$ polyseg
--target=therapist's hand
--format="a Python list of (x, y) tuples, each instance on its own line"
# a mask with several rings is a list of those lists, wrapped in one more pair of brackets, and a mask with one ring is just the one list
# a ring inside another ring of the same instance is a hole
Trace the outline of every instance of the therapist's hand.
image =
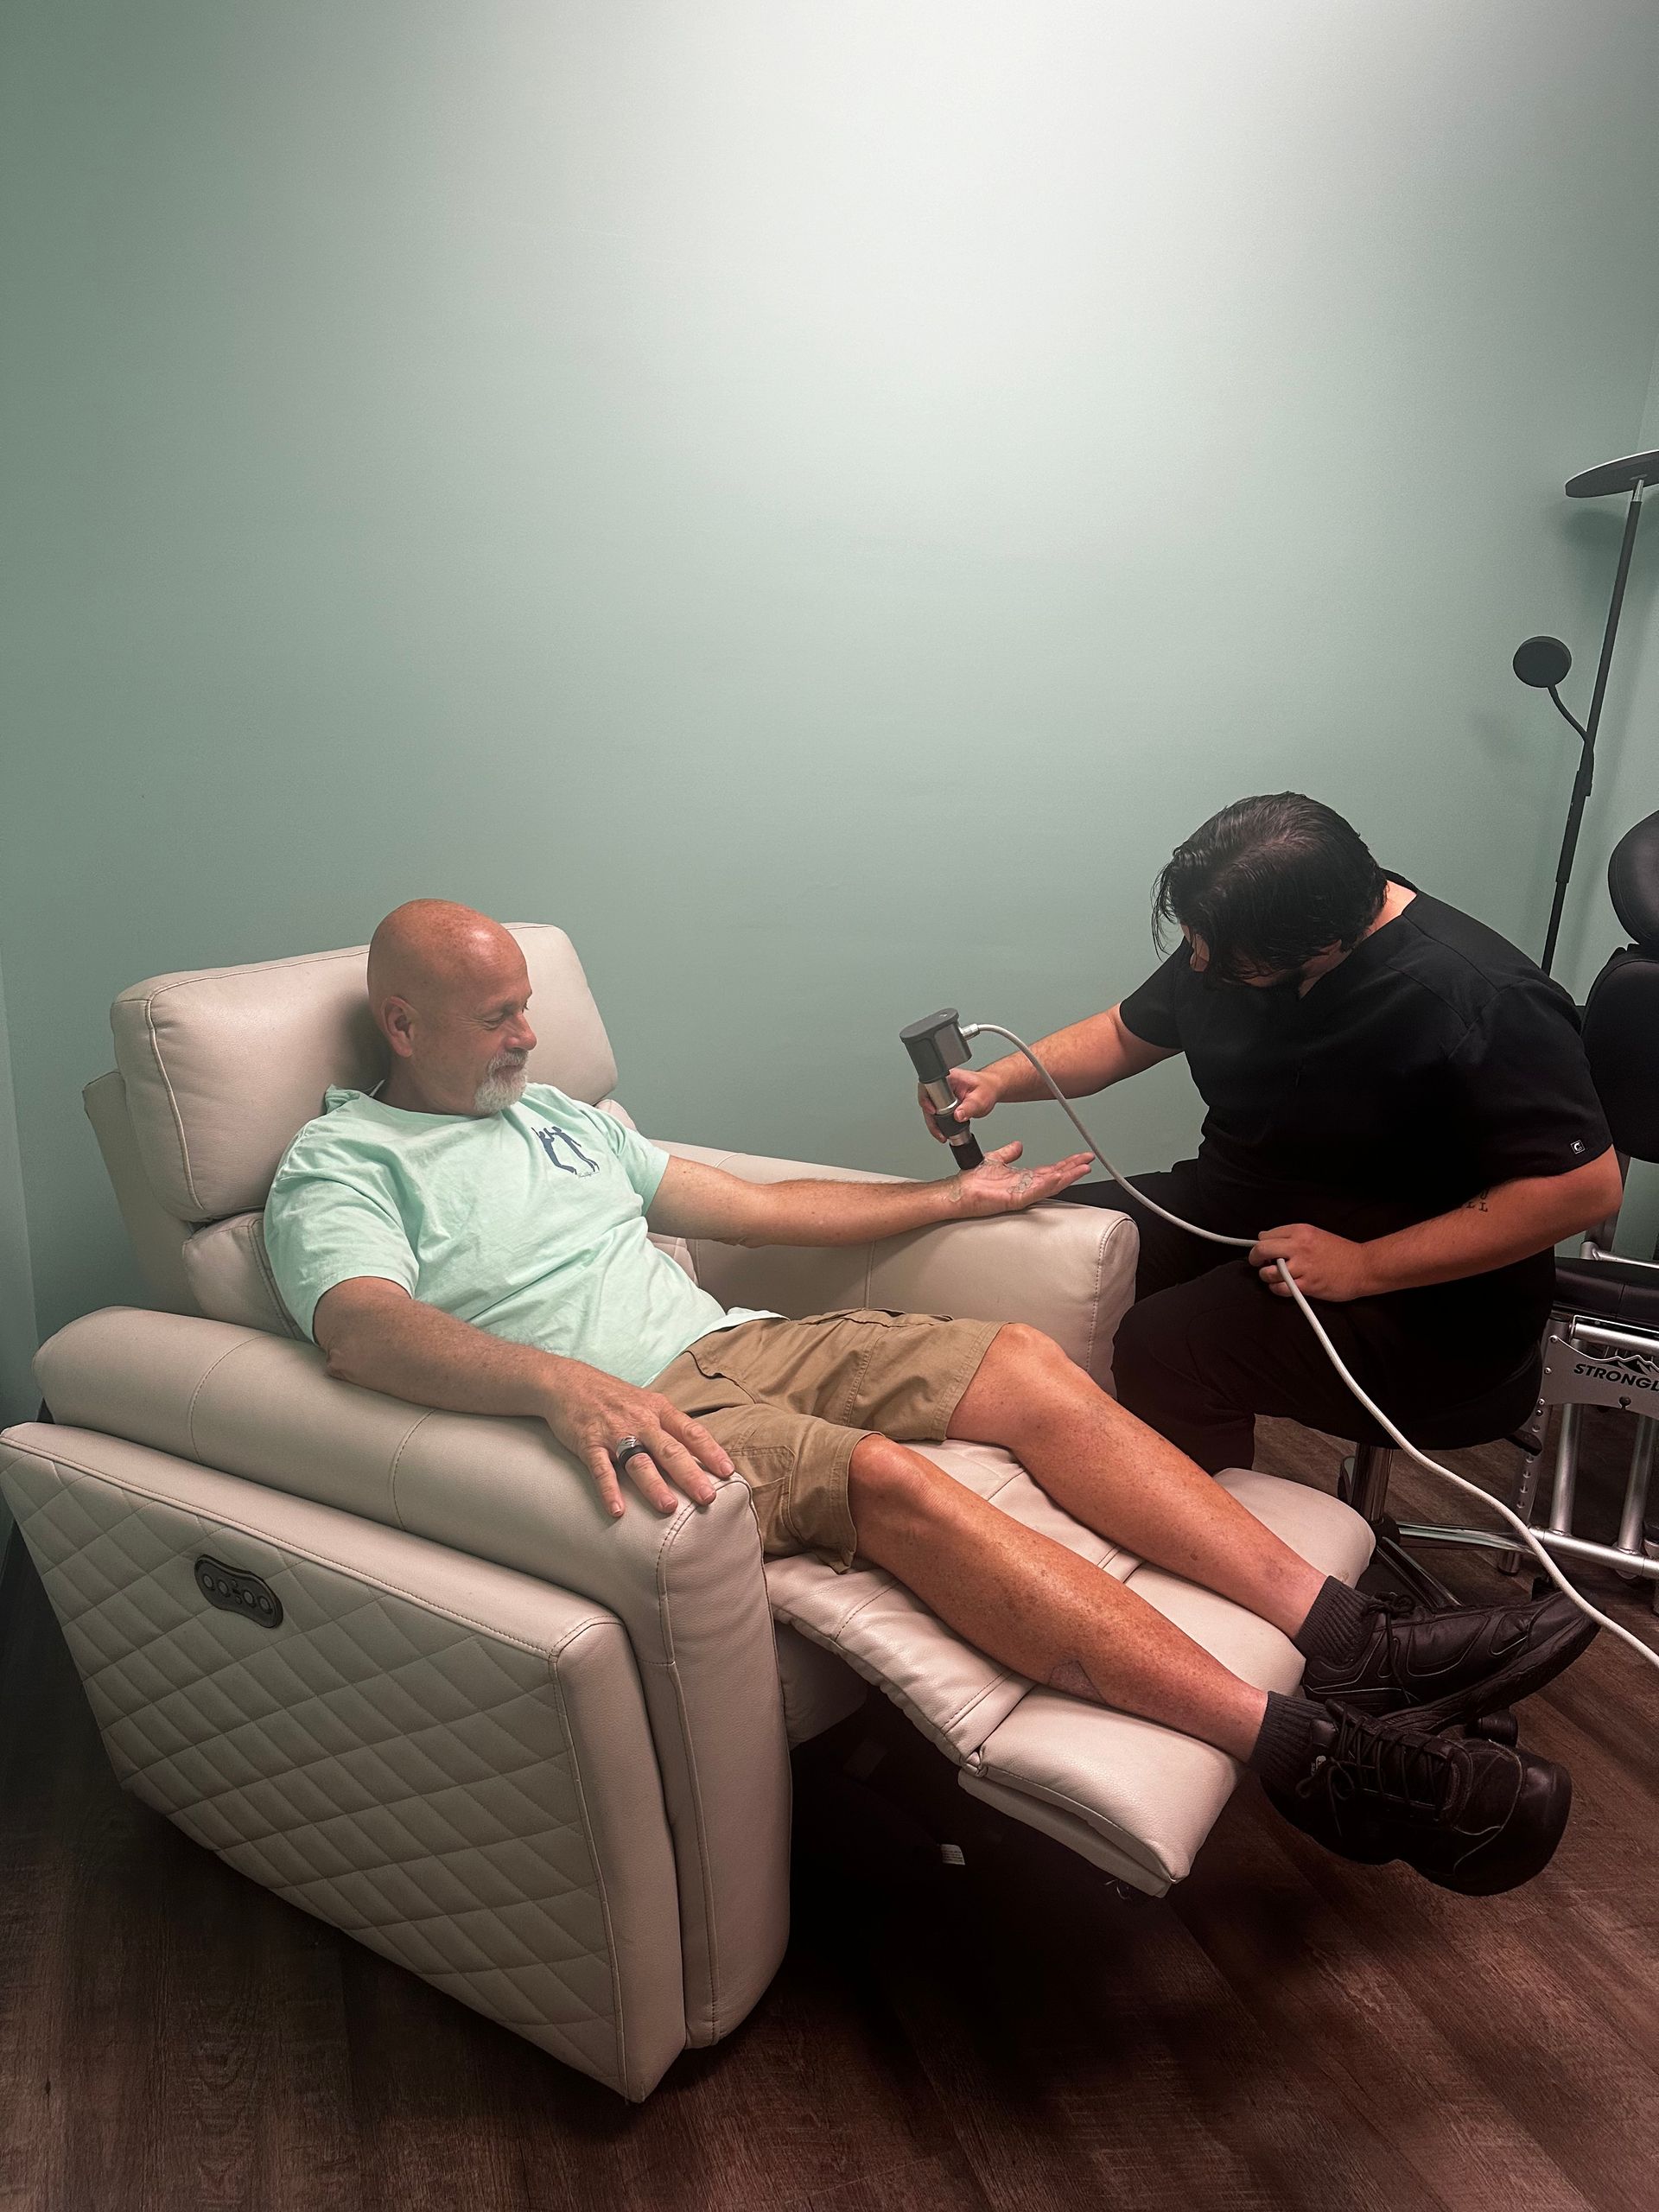
[[(947, 1071), (947, 1078), (957, 1100), (957, 1116), (961, 1120), (970, 1121), (988, 1116), (1000, 1101), (1000, 1089), (990, 1071), (958, 1067)], [(949, 1141), (939, 1127), (934, 1109), (924, 1090), (918, 1085), (918, 1096), (927, 1128), (937, 1141)]]
[(1346, 1302), (1376, 1293), (1366, 1245), (1305, 1224), (1295, 1224), (1264, 1231), (1249, 1254), (1249, 1262), (1272, 1292), (1287, 1300), (1291, 1295), (1274, 1262), (1283, 1257), (1304, 1296), (1329, 1302)]

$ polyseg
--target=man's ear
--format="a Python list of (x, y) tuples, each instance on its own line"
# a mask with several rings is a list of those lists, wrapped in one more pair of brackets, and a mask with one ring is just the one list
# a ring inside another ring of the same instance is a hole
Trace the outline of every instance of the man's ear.
[(378, 1010), (377, 1021), (393, 1053), (398, 1057), (411, 1058), (413, 1051), (412, 1033), (415, 1012), (407, 1001), (397, 997), (389, 997)]

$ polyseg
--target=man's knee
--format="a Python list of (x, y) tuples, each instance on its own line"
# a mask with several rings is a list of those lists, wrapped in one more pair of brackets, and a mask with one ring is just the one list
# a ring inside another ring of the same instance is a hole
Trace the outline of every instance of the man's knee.
[(1063, 1414), (1074, 1418), (1083, 1395), (1098, 1395), (1095, 1384), (1051, 1337), (1028, 1324), (1004, 1324), (992, 1341), (950, 1423), (950, 1434), (1001, 1444), (1018, 1452), (1046, 1420)]
[(854, 1448), (849, 1465), (848, 1494), (855, 1527), (864, 1516), (925, 1518), (939, 1486), (950, 1479), (912, 1449), (883, 1435), (874, 1433), (864, 1436)]
[(848, 1502), (859, 1549), (891, 1568), (913, 1555), (918, 1547), (926, 1550), (938, 1547), (958, 1523), (971, 1493), (918, 1452), (883, 1435), (865, 1436), (855, 1448), (849, 1466)]
[(1083, 1374), (1062, 1347), (1043, 1331), (1026, 1323), (1004, 1324), (993, 1341), (987, 1357), (1000, 1376), (1018, 1387), (1039, 1388), (1046, 1382), (1072, 1381)]

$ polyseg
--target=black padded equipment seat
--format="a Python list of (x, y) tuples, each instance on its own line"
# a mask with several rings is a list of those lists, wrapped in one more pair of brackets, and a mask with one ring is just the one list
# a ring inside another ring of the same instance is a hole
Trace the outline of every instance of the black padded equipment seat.
[[(1615, 849), (1608, 870), (1609, 891), (1619, 921), (1633, 942), (1611, 957), (1593, 983), (1584, 1011), (1583, 1035), (1590, 1067), (1619, 1155), (1659, 1160), (1659, 811), (1631, 828)], [(1659, 1274), (1651, 1267), (1608, 1257), (1582, 1257), (1558, 1262), (1556, 1306), (1616, 1323), (1659, 1326)]]
[[(1634, 941), (1611, 957), (1592, 985), (1583, 1016), (1584, 1041), (1592, 1075), (1618, 1153), (1625, 1158), (1659, 1159), (1659, 812), (1634, 826), (1617, 845), (1608, 868), (1609, 889), (1618, 918)], [(1618, 1325), (1659, 1330), (1659, 1273), (1650, 1265), (1603, 1255), (1557, 1261), (1555, 1305), (1559, 1310)]]
[[(1610, 1222), (1592, 1231), (1576, 1257), (1556, 1261), (1554, 1332), (1586, 1357), (1551, 1363), (1551, 1395), (1561, 1407), (1548, 1527), (1581, 1557), (1595, 1556), (1619, 1570), (1650, 1575), (1656, 1554), (1644, 1531), (1658, 1423), (1619, 1389), (1625, 1359), (1659, 1357), (1659, 1263), (1618, 1258), (1605, 1249), (1615, 1226)], [(1608, 869), (1609, 892), (1618, 917), (1632, 942), (1611, 956), (1592, 985), (1582, 1017), (1586, 1052), (1620, 1161), (1659, 1160), (1659, 811), (1629, 830), (1612, 853)], [(1580, 1415), (1584, 1405), (1606, 1402), (1611, 1383), (1619, 1402), (1638, 1414), (1618, 1540), (1611, 1546), (1587, 1544), (1573, 1529)], [(1536, 1460), (1522, 1477), (1522, 1502), (1529, 1518)], [(1625, 1333), (1616, 1346), (1598, 1337), (1599, 1328)], [(1659, 1580), (1648, 1584), (1659, 1611)]]
[(1619, 1153), (1646, 1160), (1659, 1159), (1659, 811), (1631, 828), (1616, 847), (1608, 868), (1609, 891), (1616, 914), (1633, 942), (1611, 956), (1596, 979), (1585, 1009), (1583, 1035), (1594, 1079)]
[(1617, 1325), (1659, 1330), (1659, 1277), (1649, 1266), (1617, 1259), (1557, 1261), (1555, 1300), (1559, 1308)]

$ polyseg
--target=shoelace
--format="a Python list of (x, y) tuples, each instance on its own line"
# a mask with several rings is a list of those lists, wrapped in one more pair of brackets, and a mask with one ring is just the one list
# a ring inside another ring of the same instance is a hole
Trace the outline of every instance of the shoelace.
[(1296, 1794), (1306, 1800), (1322, 1791), (1330, 1801), (1333, 1813), (1364, 1796), (1420, 1816), (1438, 1815), (1453, 1784), (1452, 1764), (1446, 1751), (1425, 1738), (1382, 1732), (1360, 1726), (1351, 1716), (1343, 1715), (1334, 1744), (1318, 1756), (1309, 1771), (1296, 1785)]

